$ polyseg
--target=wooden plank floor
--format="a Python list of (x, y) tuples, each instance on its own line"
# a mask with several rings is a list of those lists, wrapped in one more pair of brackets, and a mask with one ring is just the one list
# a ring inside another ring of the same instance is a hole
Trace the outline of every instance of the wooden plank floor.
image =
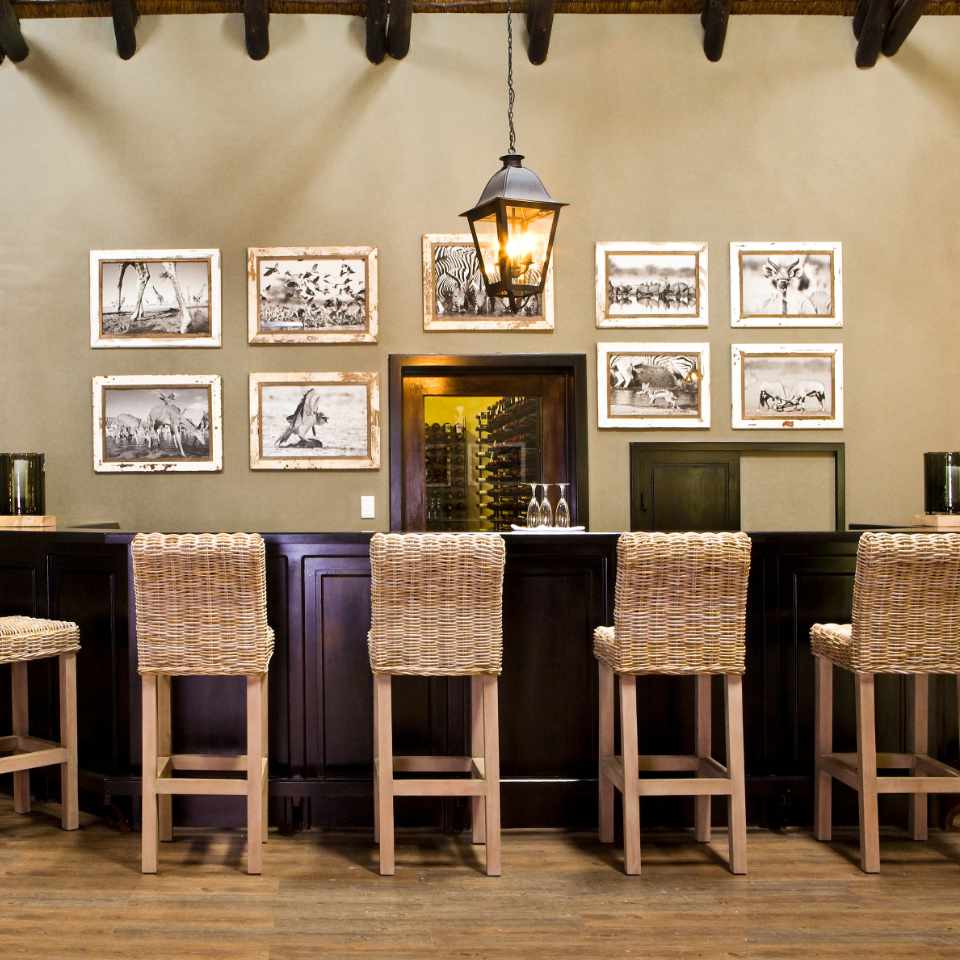
[(83, 816), (80, 832), (62, 833), (48, 810), (18, 817), (8, 797), (0, 797), (0, 958), (174, 960), (306, 960), (371, 957), (405, 960), (474, 958), (576, 960), (611, 957), (758, 958), (960, 958), (960, 834), (935, 834), (926, 846), (893, 835), (883, 838), (881, 875), (868, 877), (857, 869), (852, 835), (830, 846), (817, 843), (807, 833), (750, 832), (750, 875), (734, 878), (724, 868), (725, 836), (719, 831), (711, 848), (700, 847), (690, 837), (653, 835), (644, 838), (644, 875), (630, 879), (620, 872), (621, 850), (602, 847), (590, 836), (545, 832), (508, 833), (504, 837), (502, 879), (487, 878), (474, 848), (461, 838), (400, 835), (396, 878), (378, 877), (373, 843), (367, 836), (307, 834), (269, 839), (262, 878), (244, 874), (243, 834), (186, 834), (162, 846), (159, 875), (139, 874), (139, 837)]

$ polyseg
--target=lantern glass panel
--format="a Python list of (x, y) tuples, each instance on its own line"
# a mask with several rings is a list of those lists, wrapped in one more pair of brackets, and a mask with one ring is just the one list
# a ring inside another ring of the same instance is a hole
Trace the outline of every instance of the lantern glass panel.
[(536, 207), (506, 204), (506, 212), (508, 237), (506, 253), (511, 265), (511, 278), (513, 286), (539, 286), (543, 275), (557, 210)]
[(487, 215), (470, 222), (474, 235), (475, 242), (481, 254), (481, 266), (486, 284), (491, 285), (499, 284), (500, 278), (499, 255), (499, 242), (496, 210)]

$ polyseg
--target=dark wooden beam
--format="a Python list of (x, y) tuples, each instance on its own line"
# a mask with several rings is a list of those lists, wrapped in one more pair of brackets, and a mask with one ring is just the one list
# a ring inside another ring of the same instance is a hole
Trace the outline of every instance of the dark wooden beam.
[(729, 0), (705, 0), (701, 16), (701, 22), (704, 29), (703, 47), (707, 59), (712, 62), (720, 61), (723, 52), (730, 10)]
[(531, 63), (538, 65), (544, 63), (548, 54), (555, 9), (555, 0), (528, 0), (526, 22), (528, 38), (528, 56)]
[(855, 57), (856, 65), (861, 68), (869, 68), (875, 65), (881, 50), (884, 38), (893, 10), (893, 0), (870, 0), (869, 8), (864, 19), (857, 46)]
[(111, 0), (112, 15), (118, 55), (125, 60), (130, 59), (136, 51), (137, 45), (135, 29), (139, 16), (135, 0)]
[(386, 41), (388, 54), (395, 59), (403, 59), (409, 51), (413, 9), (412, 0), (390, 0), (389, 16)]
[(10, 0), (0, 0), (0, 46), (11, 61), (20, 63), (29, 55), (29, 48), (22, 34), (18, 17), (11, 4)]
[(904, 42), (923, 14), (927, 5), (927, 0), (902, 0), (895, 9), (885, 34), (882, 47), (883, 54), (891, 58), (897, 53)]
[(386, 47), (387, 0), (366, 0), (366, 56), (371, 63), (378, 64), (382, 62), (386, 54)]
[(857, 0), (856, 8), (853, 15), (852, 26), (855, 38), (859, 39), (865, 18), (870, 5), (870, 0)]
[(270, 15), (269, 0), (243, 0), (243, 11), (244, 17), (246, 46), (249, 56), (254, 60), (263, 60), (269, 52), (269, 21)]

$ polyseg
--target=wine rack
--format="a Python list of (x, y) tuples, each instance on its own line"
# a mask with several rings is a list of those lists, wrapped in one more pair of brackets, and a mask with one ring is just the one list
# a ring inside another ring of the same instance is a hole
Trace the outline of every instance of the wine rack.
[(524, 483), (540, 481), (541, 471), (541, 411), (539, 398), (508, 397), (499, 401), (477, 416), (477, 465), (481, 527), (498, 531), (509, 530), (512, 523), (524, 524), (531, 491)]
[(464, 529), (468, 528), (467, 467), (467, 442), (465, 432), (460, 425), (433, 423), (425, 426), (426, 529), (435, 531)]

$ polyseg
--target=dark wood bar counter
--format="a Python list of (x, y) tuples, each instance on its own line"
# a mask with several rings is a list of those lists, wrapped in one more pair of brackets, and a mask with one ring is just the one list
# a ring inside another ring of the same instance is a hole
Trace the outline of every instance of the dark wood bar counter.
[[(371, 826), (372, 695), (366, 641), (369, 618), (368, 534), (267, 534), (268, 609), (277, 644), (270, 672), (270, 818), (283, 830)], [(594, 626), (612, 622), (616, 534), (524, 535), (508, 535), (504, 604), (504, 667), (500, 693), (504, 827), (585, 827), (596, 823), (597, 679), (590, 638)], [(82, 629), (78, 674), (81, 806), (135, 822), (138, 817), (140, 712), (133, 603), (128, 548), (132, 535), (109, 530), (0, 535), (0, 615), (23, 614), (74, 620)], [(810, 823), (813, 749), (813, 666), (807, 633), (812, 622), (845, 621), (850, 613), (857, 533), (755, 533), (748, 616), (745, 716), (749, 822), (774, 827)], [(402, 678), (395, 680), (395, 725), (398, 751), (405, 753), (463, 753), (467, 728), (467, 687), (461, 680)], [(244, 706), (242, 682), (229, 679), (178, 678), (173, 683), (174, 748), (179, 752), (240, 750)], [(650, 677), (639, 682), (641, 753), (687, 753), (693, 740), (693, 680)], [(884, 750), (904, 749), (907, 713), (906, 685), (897, 677), (879, 677), (878, 736)], [(931, 752), (945, 759), (957, 759), (955, 684), (936, 680), (932, 688)], [(57, 724), (56, 669), (41, 661), (30, 667), (31, 733), (52, 736)], [(458, 829), (467, 822), (463, 800), (399, 800), (398, 823)], [(240, 800), (221, 798), (178, 798), (177, 823), (242, 823)], [(692, 800), (661, 799), (644, 801), (644, 827), (692, 823)], [(837, 749), (853, 749), (853, 687), (847, 675), (838, 678)], [(837, 789), (837, 822), (856, 822), (854, 794)], [(36, 773), (35, 791), (56, 793), (55, 778)], [(0, 712), (9, 713), (9, 677), (0, 677)], [(715, 729), (720, 740), (722, 699), (718, 687), (714, 699)]]

